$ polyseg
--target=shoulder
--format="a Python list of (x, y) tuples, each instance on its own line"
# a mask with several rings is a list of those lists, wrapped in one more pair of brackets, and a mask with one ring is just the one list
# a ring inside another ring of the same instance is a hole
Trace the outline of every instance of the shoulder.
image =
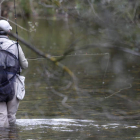
[(18, 42), (8, 39), (7, 38), (7, 42), (10, 44), (16, 44)]
[(16, 44), (16, 41), (14, 41), (6, 38), (1, 41), (6, 45), (6, 44), (9, 45)]

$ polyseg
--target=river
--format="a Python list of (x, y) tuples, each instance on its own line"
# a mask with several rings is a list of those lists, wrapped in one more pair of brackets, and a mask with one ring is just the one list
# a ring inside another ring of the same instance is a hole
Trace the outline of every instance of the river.
[[(72, 87), (74, 87), (72, 79), (69, 74), (65, 72), (60, 68), (56, 66), (51, 62), (37, 55), (23, 45), (21, 45), (29, 62), (29, 68), (21, 73), (26, 77), (26, 95), (23, 101), (21, 101), (17, 114), (17, 121), (16, 125), (6, 129), (2, 129), (1, 139), (6, 139), (47, 140), (63, 139), (66, 140), (82, 140), (86, 139), (97, 140), (136, 140), (140, 139), (139, 128), (140, 128), (139, 121), (139, 105), (140, 107), (139, 98), (140, 98), (139, 93), (140, 90), (139, 85), (140, 81), (139, 78), (140, 64), (136, 61), (140, 58), (126, 53), (105, 49), (103, 50), (96, 48), (79, 49), (71, 53), (60, 62), (65, 65), (74, 73), (77, 78), (77, 83), (78, 87), (77, 91)], [(18, 20), (21, 26), (27, 28), (28, 24), (28, 32), (18, 28), (19, 32), (19, 35), (39, 49), (44, 52), (50, 54), (56, 58), (59, 58), (71, 45), (75, 41), (83, 36), (83, 31), (73, 20), (46, 20), (42, 19), (34, 20), (27, 20)], [(77, 47), (91, 41), (91, 37), (90, 40), (81, 41), (75, 46)]]

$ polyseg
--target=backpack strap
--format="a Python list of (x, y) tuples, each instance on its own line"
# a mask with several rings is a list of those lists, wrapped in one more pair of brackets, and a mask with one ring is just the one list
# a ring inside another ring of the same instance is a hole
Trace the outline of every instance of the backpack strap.
[[(20, 65), (19, 54), (19, 50), (18, 39), (16, 43), (15, 44), (17, 45), (18, 55), (18, 59)], [(19, 70), (18, 74), (20, 75), (20, 67)]]
[(6, 50), (8, 49), (15, 44), (17, 43), (14, 43), (10, 45)]
[(1, 44), (2, 46), (3, 42), (0, 42), (0, 50), (2, 50)]
[[(14, 42), (14, 43), (10, 45), (6, 50), (6, 52), (8, 48), (9, 49), (11, 46), (16, 45), (17, 45), (18, 56), (17, 60), (18, 59), (20, 65), (19, 56), (19, 49), (18, 44)], [(20, 66), (19, 69), (18, 73), (20, 76)]]

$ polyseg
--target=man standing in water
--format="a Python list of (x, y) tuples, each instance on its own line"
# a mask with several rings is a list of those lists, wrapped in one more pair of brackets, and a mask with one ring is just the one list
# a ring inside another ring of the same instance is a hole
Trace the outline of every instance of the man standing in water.
[[(7, 33), (5, 31), (9, 32), (13, 29), (12, 28), (9, 23), (5, 20), (0, 20), (0, 48), (3, 50), (5, 50), (15, 55), (19, 60), (20, 65), (21, 69), (26, 69), (28, 67), (28, 63), (27, 59), (26, 59), (21, 47), (18, 44), (18, 48), (16, 42), (9, 39)], [(14, 90), (15, 94), (12, 100), (11, 100), (7, 102), (0, 102), (0, 127), (8, 127), (10, 125), (14, 124), (16, 121), (16, 113), (19, 105), (19, 101), (16, 96), (17, 94), (17, 82), (18, 82), (17, 78), (15, 78), (14, 83)], [(19, 52), (18, 50), (19, 48)]]

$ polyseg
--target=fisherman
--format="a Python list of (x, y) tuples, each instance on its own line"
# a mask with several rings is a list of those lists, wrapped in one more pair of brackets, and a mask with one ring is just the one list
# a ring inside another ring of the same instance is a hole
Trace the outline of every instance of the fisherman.
[[(21, 47), (18, 44), (18, 48), (16, 42), (9, 39), (7, 33), (5, 32), (10, 32), (12, 29), (8, 21), (4, 20), (0, 20), (0, 45), (1, 49), (5, 50), (15, 55), (19, 60), (20, 65), (21, 69), (26, 69), (28, 67), (28, 63), (27, 59), (26, 59)], [(17, 87), (18, 83), (17, 82), (17, 78), (15, 78), (14, 83), (14, 90), (15, 94), (12, 100), (7, 102), (0, 102), (0, 127), (9, 127), (7, 126), (15, 124), (16, 120), (16, 113), (19, 105), (19, 101), (16, 96), (17, 94)]]

